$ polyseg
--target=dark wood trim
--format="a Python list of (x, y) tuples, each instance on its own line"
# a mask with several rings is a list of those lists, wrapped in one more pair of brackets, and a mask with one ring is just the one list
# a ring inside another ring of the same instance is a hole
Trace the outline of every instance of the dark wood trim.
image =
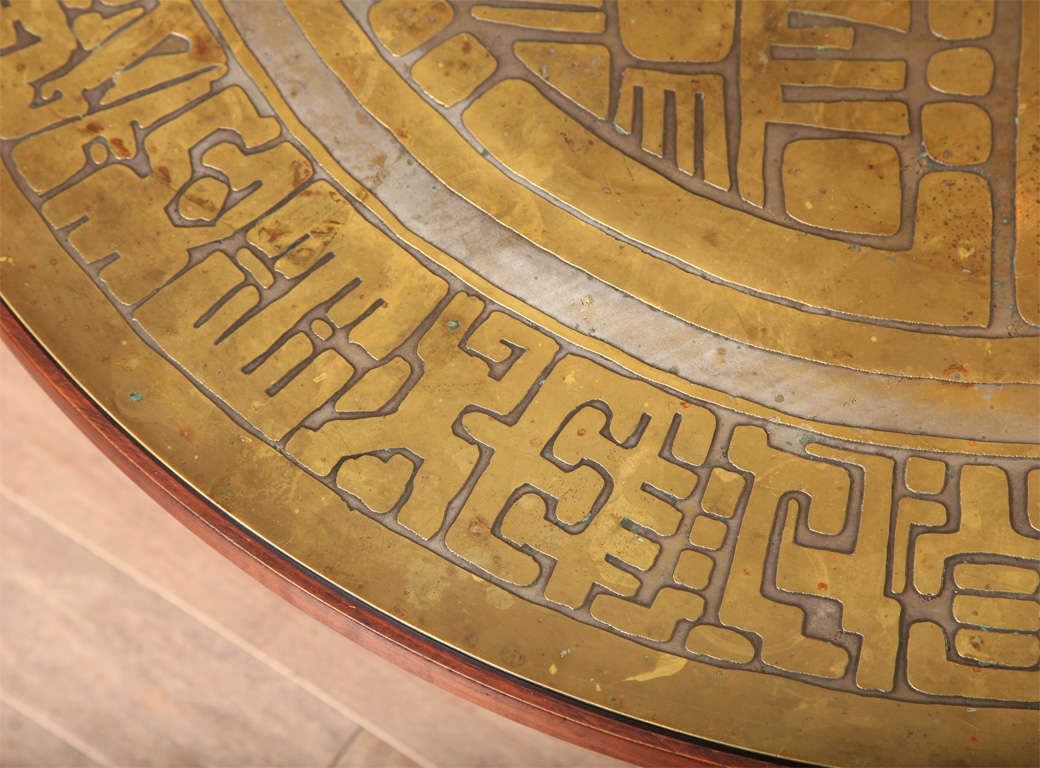
[(175, 476), (104, 413), (41, 346), (4, 303), (0, 302), (0, 333), (9, 348), (60, 408), (113, 463), (187, 528), (274, 593), (356, 643), (433, 684), (513, 720), (577, 745), (644, 766), (763, 766), (780, 764), (772, 760), (703, 742), (610, 713), (576, 701), (493, 668), (410, 629), (385, 614), (357, 600), (260, 541)]

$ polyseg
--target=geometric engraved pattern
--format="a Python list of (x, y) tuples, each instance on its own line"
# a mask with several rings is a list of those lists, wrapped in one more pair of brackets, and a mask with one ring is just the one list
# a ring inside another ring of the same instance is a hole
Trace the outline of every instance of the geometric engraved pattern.
[[(249, 78), (208, 12), (187, 3), (56, 1), (5, 8), (0, 129), (6, 171), (60, 244), (127, 325), (238, 425), (341, 497), (343, 515), (363, 516), (503, 591), (598, 630), (692, 663), (786, 678), (854, 697), (1036, 709), (1040, 663), (1040, 471), (1035, 446), (842, 429), (765, 411), (632, 369), (469, 284), (315, 154), (315, 146)], [(950, 17), (939, 2), (923, 28), (913, 3), (751, 2), (703, 4), (646, 2), (485, 5), (413, 3), (425, 21), (404, 26), (383, 0), (364, 21), (443, 111), (466, 99), (468, 126), (478, 138), (491, 117), (478, 106), (494, 90), (485, 82), (509, 51), (513, 93), (522, 102), (535, 82), (571, 114), (602, 122), (596, 134), (695, 195), (798, 234), (822, 229), (845, 250), (871, 247), (909, 254), (930, 223), (920, 218), (933, 183), (943, 185), (948, 206), (989, 220), (991, 198), (1006, 206), (1014, 188), (991, 180), (989, 163), (1007, 149), (1014, 105), (991, 88), (1011, 59), (980, 38), (1018, 18), (1001, 4), (975, 4), (980, 18)], [(846, 188), (817, 200), (820, 168), (834, 148), (851, 163)], [(727, 36), (674, 35), (687, 20), (655, 16), (666, 4), (673, 15), (704, 11)], [(976, 251), (961, 260), (989, 286), (991, 227), (986, 223)], [(998, 322), (1024, 334), (1026, 311), (1001, 310), (978, 326), (989, 333)], [(905, 37), (907, 60), (876, 60), (870, 51)], [(943, 132), (957, 119), (986, 134), (977, 144)], [(442, 45), (455, 55), (430, 59)]]
[[(543, 15), (532, 8), (527, 14), (493, 15), (459, 3), (453, 21), (466, 26), (469, 16), (481, 23), (473, 26), (499, 59), (518, 57), (526, 67), (523, 73), (568, 111), (587, 110), (615, 128), (598, 134), (661, 171), (693, 190), (790, 226), (814, 223), (805, 195), (784, 195), (775, 171), (767, 172), (766, 154), (784, 157), (793, 139), (822, 150), (833, 137), (859, 135), (866, 166), (896, 151), (895, 189), (880, 185), (861, 207), (888, 208), (895, 217), (894, 227), (881, 229), (863, 223), (864, 212), (848, 206), (827, 225), (816, 225), (845, 240), (852, 235), (902, 235), (895, 247), (909, 245), (917, 187), (928, 174), (956, 168), (985, 176), (990, 155), (990, 120), (1007, 123), (1014, 107), (993, 90), (994, 56), (975, 41), (992, 33), (993, 12), (970, 28), (965, 48), (948, 48), (949, 42), (927, 24), (911, 24), (912, 15), (924, 12), (908, 1), (885, 3), (814, 0), (769, 0), (750, 4), (737, 19), (735, 3), (620, 2), (616, 10), (595, 3), (585, 10)], [(936, 127), (953, 107), (979, 115), (983, 146), (944, 148)], [(572, 27), (574, 17), (590, 20), (580, 30), (581, 43), (538, 43), (530, 40)], [(370, 13), (374, 34), (382, 40), (396, 34), (396, 19), (377, 3)], [(970, 69), (981, 81), (964, 94), (943, 83), (961, 80), (960, 69)], [(907, 73), (927, 69), (931, 93), (908, 88)], [(434, 43), (417, 41), (424, 51), (452, 32), (437, 15)], [(487, 66), (467, 84), (467, 96), (496, 73)], [(426, 92), (458, 77), (444, 72), (438, 82), (426, 76), (420, 84)], [(813, 173), (825, 159), (809, 155), (803, 173)], [(917, 120), (909, 119), (919, 100), (931, 104)], [(906, 58), (871, 57), (878, 50), (902, 52)], [(668, 37), (668, 29), (697, 31)], [(1014, 25), (1014, 14), (1009, 13), (998, 21)], [(612, 100), (611, 82), (621, 83)], [(834, 185), (846, 182), (827, 173)], [(940, 51), (944, 59), (929, 64)]]
[[(1032, 288), (1036, 248), (1027, 212), (1016, 244), (993, 233), (1014, 214), (1014, 182), (992, 171), (1016, 152), (1015, 102), (992, 83), (1015, 75), (1019, 60), (995, 36), (1017, 37), (1018, 5), (980, 2), (967, 11), (954, 4), (841, 0), (761, 0), (737, 11), (735, 2), (589, 2), (574, 10), (556, 10), (532, 1), (508, 7), (441, 2), (422, 3), (426, 17), (392, 0), (356, 10), (391, 65), (497, 165), (541, 188), (550, 199), (573, 207), (683, 269), (807, 309), (818, 307), (897, 329), (920, 324), (953, 338), (1035, 336)], [(624, 280), (590, 260), (560, 255), (646, 301), (665, 306), (670, 289)], [(451, 184), (448, 161), (431, 156), (428, 167), (486, 210), (500, 204), (461, 184)], [(722, 322), (667, 305), (668, 311), (721, 331)], [(508, 223), (552, 252), (559, 252), (522, 221)], [(604, 183), (621, 164), (638, 186)], [(640, 215), (639, 192), (651, 197), (660, 218)], [(859, 295), (863, 285), (884, 278), (887, 295)], [(445, 56), (458, 60), (459, 69), (430, 66)], [(783, 269), (778, 275), (759, 261), (758, 250)], [(704, 218), (728, 222), (705, 236)], [(748, 334), (747, 342), (776, 349), (767, 340)], [(922, 262), (931, 267), (927, 279), (913, 276)], [(748, 231), (743, 240), (731, 237), (731, 227)], [(951, 377), (944, 364), (929, 375)], [(814, 359), (855, 367), (853, 361)], [(465, 37), (466, 55), (454, 53)], [(408, 28), (408, 45), (396, 43)], [(903, 297), (901, 284), (916, 289)]]

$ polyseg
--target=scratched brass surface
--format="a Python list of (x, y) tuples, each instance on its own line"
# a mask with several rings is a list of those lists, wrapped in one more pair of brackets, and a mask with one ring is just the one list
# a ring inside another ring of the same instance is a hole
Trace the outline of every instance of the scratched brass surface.
[(1032, 765), (1040, 749), (1040, 356), (1038, 290), (1038, 3), (832, 0), (511, 2), (255, 0), (15, 0), (0, 7), (0, 152), (3, 158), (2, 298), (107, 412), (201, 494), (309, 569), (415, 628), (499, 668), (629, 717), (749, 750), (830, 765)]

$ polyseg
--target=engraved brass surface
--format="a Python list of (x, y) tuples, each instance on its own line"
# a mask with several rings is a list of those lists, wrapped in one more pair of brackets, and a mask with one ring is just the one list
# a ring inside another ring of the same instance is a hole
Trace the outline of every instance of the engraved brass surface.
[(513, 674), (628, 717), (749, 750), (827, 765), (1033, 765), (1040, 749), (1040, 250), (1037, 245), (1040, 3), (887, 0), (552, 0), (468, 2), (461, 0), (12, 0), (1, 5), (2, 298), (104, 410), (200, 494), (314, 573), (425, 634)]

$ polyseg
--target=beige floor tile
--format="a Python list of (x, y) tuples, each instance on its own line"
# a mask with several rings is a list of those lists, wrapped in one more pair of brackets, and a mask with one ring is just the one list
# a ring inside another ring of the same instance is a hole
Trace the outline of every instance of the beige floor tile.
[(349, 744), (332, 768), (418, 768), (417, 764), (368, 732), (361, 730)]
[[(323, 626), (259, 586), (173, 520), (120, 473), (81, 435), (2, 351), (0, 357), (5, 383), (0, 389), (0, 415), (13, 439), (0, 457), (0, 488), (156, 589), (247, 650), (361, 724), (404, 755), (422, 765), (465, 768), (516, 766), (536, 768), (606, 768), (623, 764), (533, 731), (446, 693), (385, 662)], [(61, 476), (62, 483), (45, 481), (46, 476)]]
[(249, 766), (327, 766), (358, 727), (345, 717), (132, 579), (10, 502), (0, 499), (0, 544), (5, 555), (0, 566), (0, 600), (4, 625), (0, 654), (0, 676), (6, 696), (24, 701), (117, 765), (147, 766), (200, 765)]
[(92, 759), (46, 727), (4, 701), (0, 700), (0, 768), (85, 768), (100, 765)]

